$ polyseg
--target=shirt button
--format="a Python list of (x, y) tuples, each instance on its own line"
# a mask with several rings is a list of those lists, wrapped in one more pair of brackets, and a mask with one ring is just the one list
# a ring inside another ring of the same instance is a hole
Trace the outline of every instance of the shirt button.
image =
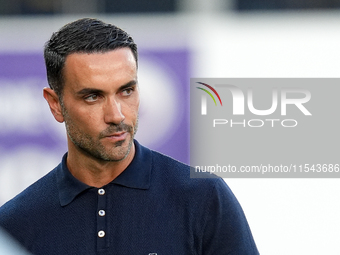
[(105, 231), (102, 230), (98, 232), (98, 237), (102, 238), (103, 237), (105, 236)]
[(105, 216), (105, 210), (99, 210), (98, 214), (100, 215), (98, 216)]
[(103, 189), (99, 189), (98, 192), (99, 195), (104, 195), (105, 194), (105, 190)]

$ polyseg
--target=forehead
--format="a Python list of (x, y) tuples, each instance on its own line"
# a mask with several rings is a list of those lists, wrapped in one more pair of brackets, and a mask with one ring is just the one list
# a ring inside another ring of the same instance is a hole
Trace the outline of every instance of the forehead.
[(114, 65), (116, 66), (131, 65), (132, 68), (136, 66), (136, 61), (131, 49), (127, 47), (123, 47), (125, 48), (120, 48), (109, 51), (103, 52), (85, 53), (79, 52), (68, 55), (65, 60), (65, 68), (73, 67), (73, 65), (81, 67), (95, 68), (97, 66), (110, 65), (110, 66)]
[(137, 71), (136, 61), (130, 48), (119, 48), (114, 50), (102, 53), (103, 52), (95, 53), (73, 53), (67, 56), (65, 62), (64, 70), (63, 70), (65, 85), (69, 83), (74, 84), (81, 84), (83, 85), (87, 83), (93, 84), (110, 82), (111, 84), (120, 82), (124, 83), (130, 80), (136, 79)]

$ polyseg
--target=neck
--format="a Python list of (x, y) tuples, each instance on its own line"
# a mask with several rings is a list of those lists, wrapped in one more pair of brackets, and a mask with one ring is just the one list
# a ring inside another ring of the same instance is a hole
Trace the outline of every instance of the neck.
[(90, 156), (84, 152), (81, 152), (73, 146), (69, 146), (67, 160), (67, 166), (70, 171), (72, 175), (80, 181), (90, 186), (99, 188), (111, 182), (124, 171), (131, 162), (134, 156), (135, 152), (135, 147), (133, 143), (130, 150), (130, 151), (126, 158), (120, 161), (106, 161), (94, 158), (95, 157)]

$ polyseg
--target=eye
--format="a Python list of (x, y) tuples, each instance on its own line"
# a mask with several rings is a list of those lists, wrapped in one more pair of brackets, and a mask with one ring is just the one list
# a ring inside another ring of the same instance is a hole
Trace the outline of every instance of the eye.
[(131, 95), (134, 90), (134, 88), (127, 88), (123, 90), (122, 93), (123, 96), (127, 96)]
[(94, 102), (98, 100), (98, 95), (96, 94), (92, 94), (87, 96), (83, 99), (87, 102)]

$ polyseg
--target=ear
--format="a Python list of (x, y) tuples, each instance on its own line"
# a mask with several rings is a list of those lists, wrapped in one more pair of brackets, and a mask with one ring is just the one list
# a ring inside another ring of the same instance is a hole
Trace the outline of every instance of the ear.
[(62, 112), (62, 108), (59, 99), (58, 95), (55, 92), (55, 91), (50, 88), (44, 88), (43, 91), (43, 95), (45, 99), (49, 105), (51, 112), (56, 120), (61, 123), (64, 122), (64, 118)]

